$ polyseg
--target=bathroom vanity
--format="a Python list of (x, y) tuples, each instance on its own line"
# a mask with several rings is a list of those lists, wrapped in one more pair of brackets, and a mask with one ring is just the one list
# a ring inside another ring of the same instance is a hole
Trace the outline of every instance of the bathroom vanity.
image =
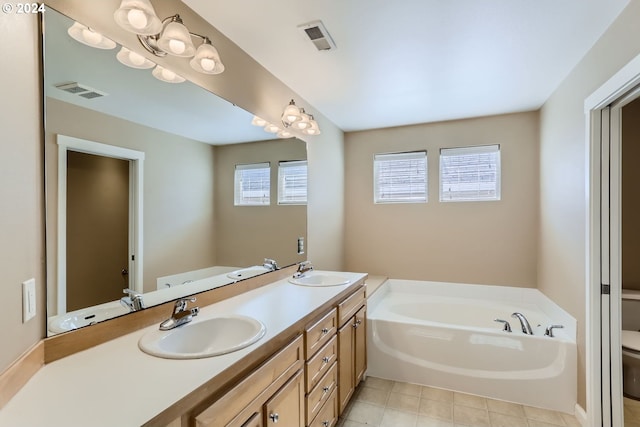
[[(248, 316), (259, 320), (267, 327), (264, 337), (255, 343), (235, 352), (209, 358), (174, 360), (151, 356), (138, 349), (139, 338), (159, 327), (155, 324), (47, 364), (37, 373), (0, 412), (0, 424), (14, 427), (39, 425), (56, 426), (92, 425), (97, 426), (266, 426), (273, 425), (327, 427), (334, 426), (343, 407), (366, 368), (364, 333), (364, 294), (366, 273), (334, 273), (348, 278), (349, 284), (330, 286), (301, 286), (290, 283), (287, 277), (210, 305), (202, 306), (192, 325), (216, 317), (232, 315)], [(39, 411), (31, 410), (37, 402)]]

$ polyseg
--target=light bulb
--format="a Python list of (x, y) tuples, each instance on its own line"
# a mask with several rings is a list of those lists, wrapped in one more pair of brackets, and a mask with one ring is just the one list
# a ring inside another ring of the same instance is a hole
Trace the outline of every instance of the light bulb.
[(131, 51), (129, 53), (129, 60), (134, 64), (139, 66), (143, 64), (145, 62), (145, 58), (141, 55), (135, 52)]
[(186, 46), (184, 42), (180, 40), (172, 39), (169, 42), (169, 47), (172, 52), (178, 55), (179, 55), (185, 52)]
[(213, 70), (215, 66), (215, 62), (213, 59), (209, 58), (202, 58), (200, 62), (200, 64), (203, 70), (207, 71), (211, 71)]
[(95, 45), (99, 44), (102, 40), (102, 35), (93, 31), (88, 28), (86, 28), (82, 30), (82, 35), (85, 40), (89, 43)]
[(148, 24), (148, 20), (146, 14), (142, 11), (138, 9), (131, 9), (127, 14), (128, 21), (131, 26), (137, 29), (141, 29), (145, 28)]
[(175, 79), (176, 75), (174, 72), (165, 68), (163, 68), (162, 71), (162, 76), (167, 80), (171, 80)]

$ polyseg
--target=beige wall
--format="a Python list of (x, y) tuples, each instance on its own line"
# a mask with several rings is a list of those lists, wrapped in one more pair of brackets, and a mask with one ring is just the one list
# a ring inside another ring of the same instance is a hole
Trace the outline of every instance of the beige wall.
[[(56, 100), (47, 97), (46, 159), (47, 163), (47, 224), (56, 224), (57, 189), (57, 147), (55, 135), (60, 134), (145, 152), (144, 173), (143, 221), (144, 227), (144, 269), (143, 274), (145, 291), (155, 290), (157, 277), (213, 266), (216, 262), (214, 218), (214, 165), (215, 159), (213, 146), (153, 129)], [(51, 286), (55, 283), (55, 267), (56, 239), (54, 227), (48, 227), (48, 280)]]
[(622, 108), (622, 111), (622, 199), (622, 286), (626, 289), (640, 290), (640, 169), (637, 165), (640, 161), (640, 98)]
[(586, 335), (585, 324), (586, 286), (585, 280), (586, 262), (586, 215), (587, 173), (585, 166), (587, 144), (586, 139), (586, 117), (584, 111), (584, 100), (619, 69), (640, 53), (640, 2), (632, 1), (602, 37), (567, 77), (541, 109), (541, 165), (540, 238), (538, 280), (538, 288), (578, 319), (578, 403), (585, 408), (586, 401)]
[[(538, 112), (523, 113), (350, 133), (346, 133), (346, 216), (345, 253), (347, 269), (398, 278), (531, 287), (536, 287), (536, 265), (538, 214)], [(500, 143), (502, 176), (501, 201), (445, 203), (439, 202), (439, 148)], [(410, 151), (427, 149), (428, 167), (428, 204), (373, 204), (373, 156), (377, 153)]]
[[(0, 41), (4, 58), (0, 73), (0, 126), (2, 130), (0, 162), (1, 177), (0, 183), (0, 298), (2, 305), (0, 312), (0, 373), (24, 352), (44, 336), (45, 328), (44, 223), (43, 174), (41, 134), (42, 130), (39, 61), (40, 51), (39, 47), (38, 20), (36, 16), (2, 13), (0, 17)], [(30, 278), (36, 278), (37, 306), (37, 316), (26, 324), (22, 324), (22, 292), (21, 283)]]
[[(305, 260), (307, 255), (297, 255), (297, 238), (302, 237), (306, 240), (307, 209), (305, 205), (277, 205), (278, 171), (278, 161), (295, 160), (303, 160), (307, 158), (305, 142), (295, 139), (285, 139), (241, 144), (225, 145), (216, 147), (215, 175), (216, 179), (216, 242), (218, 250), (218, 264), (240, 266), (261, 265), (265, 257), (275, 259), (281, 267)], [(262, 163), (271, 162), (271, 189), (269, 206), (234, 206), (234, 181), (235, 165), (240, 164)]]

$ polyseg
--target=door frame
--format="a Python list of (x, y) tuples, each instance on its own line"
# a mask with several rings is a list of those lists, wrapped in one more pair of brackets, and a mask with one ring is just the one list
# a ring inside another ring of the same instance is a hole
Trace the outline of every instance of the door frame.
[[(586, 179), (587, 183), (586, 254), (586, 341), (587, 425), (597, 425), (610, 426), (613, 420), (618, 426), (622, 419), (622, 396), (620, 326), (621, 285), (620, 280), (620, 226), (619, 222), (620, 184), (620, 109), (628, 98), (628, 94), (640, 84), (640, 54), (617, 72), (584, 101), (584, 110), (586, 117)], [(610, 285), (610, 295), (602, 295), (602, 284)], [(604, 186), (609, 189), (608, 193), (600, 194)]]
[(67, 152), (72, 151), (120, 159), (129, 161), (129, 216), (128, 257), (129, 287), (137, 292), (143, 293), (143, 178), (145, 153), (138, 151), (63, 135), (57, 135), (58, 153), (58, 183), (57, 206), (57, 270), (56, 291), (57, 311), (58, 315), (66, 313), (66, 283), (67, 209)]

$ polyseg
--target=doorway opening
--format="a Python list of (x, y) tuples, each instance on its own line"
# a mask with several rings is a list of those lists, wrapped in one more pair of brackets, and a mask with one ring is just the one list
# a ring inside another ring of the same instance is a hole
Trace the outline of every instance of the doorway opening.
[[(58, 134), (58, 217), (56, 306), (59, 314), (118, 298), (123, 289), (128, 287), (141, 294), (143, 290), (142, 271), (142, 193), (144, 153), (128, 149), (65, 136)], [(119, 248), (118, 254), (109, 267), (102, 265), (110, 256), (108, 246)], [(105, 284), (103, 291), (96, 292), (96, 287), (102, 280)], [(111, 236), (118, 234), (122, 237), (112, 242)], [(85, 204), (90, 202), (100, 205), (91, 207)], [(106, 235), (104, 227), (113, 227)]]
[(588, 425), (624, 426), (624, 411), (622, 369), (622, 327), (621, 310), (623, 281), (622, 264), (623, 241), (622, 236), (622, 211), (623, 207), (622, 170), (623, 109), (640, 97), (640, 55), (618, 72), (585, 101), (588, 127), (587, 176), (588, 181), (587, 254), (587, 404)]

